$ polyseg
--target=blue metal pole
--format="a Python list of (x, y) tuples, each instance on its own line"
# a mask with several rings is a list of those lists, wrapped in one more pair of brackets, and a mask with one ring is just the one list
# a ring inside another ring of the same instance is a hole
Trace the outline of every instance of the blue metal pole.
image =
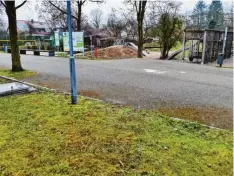
[(71, 16), (71, 4), (70, 0), (67, 0), (67, 8), (68, 24), (69, 40), (70, 60), (69, 58), (70, 64), (70, 73), (71, 89), (71, 94), (72, 104), (77, 104), (77, 98), (76, 81), (75, 66), (75, 62), (73, 54), (73, 46), (72, 33)]

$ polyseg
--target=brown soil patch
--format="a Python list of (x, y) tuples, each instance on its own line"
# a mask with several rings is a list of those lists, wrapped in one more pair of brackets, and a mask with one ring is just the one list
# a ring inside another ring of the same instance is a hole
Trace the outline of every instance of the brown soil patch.
[(80, 94), (84, 96), (85, 96), (93, 98), (101, 98), (101, 95), (95, 91), (91, 90), (80, 90), (79, 93)]
[(40, 86), (47, 87), (51, 89), (56, 89), (57, 87), (57, 85), (53, 83), (45, 83), (47, 84), (43, 83), (39, 83)]
[(159, 111), (164, 114), (170, 116), (184, 119), (192, 121), (196, 121), (207, 125), (225, 129), (233, 129), (233, 113), (232, 109), (218, 108), (210, 107), (206, 108), (186, 107), (177, 108), (173, 108), (169, 107), (171, 108), (160, 108)]
[[(107, 58), (111, 59), (112, 57), (112, 59), (117, 58), (130, 58), (137, 57), (137, 51), (133, 48), (129, 46), (112, 46), (110, 47), (105, 48), (101, 49), (98, 49), (98, 58)], [(86, 52), (85, 55), (86, 56), (90, 56), (90, 52)]]

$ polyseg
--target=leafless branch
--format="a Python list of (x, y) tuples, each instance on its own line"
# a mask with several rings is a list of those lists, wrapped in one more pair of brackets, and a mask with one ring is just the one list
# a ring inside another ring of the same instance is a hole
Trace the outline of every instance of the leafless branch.
[(2, 0), (0, 1), (2, 5), (6, 8), (6, 6)]
[[(62, 13), (65, 14), (67, 14), (67, 12), (63, 10), (50, 1), (49, 2), (50, 4)], [(72, 18), (73, 18), (77, 20), (77, 17), (76, 17), (72, 15), (71, 14)]]
[(24, 5), (27, 1), (28, 0), (24, 1), (19, 5), (15, 7), (16, 10)]

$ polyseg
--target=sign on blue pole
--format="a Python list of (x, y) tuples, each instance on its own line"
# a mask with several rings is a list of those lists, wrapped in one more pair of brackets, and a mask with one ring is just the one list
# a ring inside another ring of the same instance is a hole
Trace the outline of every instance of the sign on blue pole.
[[(73, 47), (73, 51), (79, 52), (83, 52), (84, 50), (84, 38), (83, 34), (84, 36), (83, 32), (72, 32)], [(69, 51), (69, 33), (67, 32), (63, 32), (63, 41), (64, 51)]]
[(76, 79), (75, 66), (75, 62), (73, 54), (73, 46), (72, 33), (71, 16), (71, 4), (70, 0), (67, 0), (67, 8), (68, 24), (69, 40), (69, 44), (70, 60), (69, 58), (70, 66), (70, 74), (71, 90), (71, 94), (72, 104), (77, 104), (77, 98), (76, 83)]

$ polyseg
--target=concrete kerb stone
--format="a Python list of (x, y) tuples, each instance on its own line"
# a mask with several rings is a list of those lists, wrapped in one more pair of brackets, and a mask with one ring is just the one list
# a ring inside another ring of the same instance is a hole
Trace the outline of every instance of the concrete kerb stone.
[[(71, 95), (71, 93), (62, 91), (57, 91), (59, 90), (49, 88), (47, 87), (41, 86), (34, 84), (22, 81), (16, 80), (18, 79), (11, 78), (4, 76), (0, 76), (0, 78), (2, 78), (12, 81), (17, 82), (30, 86), (34, 87), (38, 89), (49, 91), (57, 93), (63, 93), (65, 95)], [(113, 104), (116, 105), (121, 105), (118, 103), (111, 103), (106, 101), (93, 98), (85, 96), (80, 95), (78, 96), (82, 96), (84, 99), (96, 101), (103, 103)], [(195, 123), (184, 119), (183, 119), (175, 117), (169, 117), (177, 121), (183, 121), (189, 123)], [(199, 124), (202, 126), (207, 128), (221, 130), (225, 130), (220, 128), (219, 128), (203, 124)], [(134, 107), (133, 109), (135, 109)]]
[[(4, 76), (0, 76), (0, 78), (2, 78), (12, 81), (17, 82), (33, 87), (37, 88), (37, 89), (49, 91), (57, 93), (63, 93), (65, 95), (71, 95), (71, 93), (63, 91), (59, 91), (55, 89), (52, 89), (47, 87), (41, 86), (34, 84), (22, 81), (12, 78), (11, 78)], [(96, 101), (106, 103), (105, 101), (89, 97), (83, 96), (82, 96), (83, 98)]]

